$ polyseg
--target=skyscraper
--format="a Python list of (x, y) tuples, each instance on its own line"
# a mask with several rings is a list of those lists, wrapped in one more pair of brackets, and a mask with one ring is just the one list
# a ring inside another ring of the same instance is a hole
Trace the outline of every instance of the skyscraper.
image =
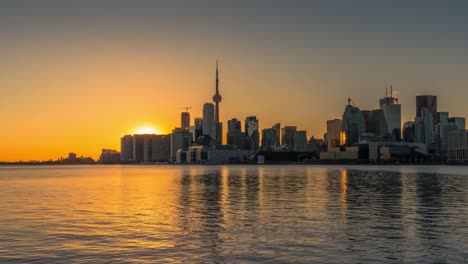
[(238, 148), (242, 149), (246, 149), (247, 138), (245, 134), (246, 133), (242, 133), (241, 128), (241, 121), (236, 119), (237, 118), (232, 118), (234, 119), (228, 120), (227, 144), (230, 145), (236, 146)]
[(203, 136), (203, 118), (199, 117), (196, 117), (194, 120), (195, 131), (194, 140), (195, 142), (198, 137)]
[(145, 135), (141, 134), (136, 134), (134, 135), (133, 136), (133, 160), (137, 162), (143, 162), (144, 160), (144, 141)]
[(438, 123), (437, 116), (437, 96), (427, 95), (419, 95), (417, 96), (416, 97), (416, 117), (422, 117), (422, 108), (425, 107), (431, 113), (434, 118), (433, 119), (433, 125), (437, 124)]
[(250, 116), (246, 118), (245, 123), (245, 132), (248, 139), (249, 147), (249, 151), (250, 153), (254, 153), (258, 151), (259, 147), (259, 137), (258, 126), (259, 128), (258, 121), (256, 117), (257, 116)]
[(386, 126), (389, 134), (392, 140), (397, 141), (401, 141), (401, 106), (398, 102), (398, 98), (393, 96), (393, 89), (391, 85), (391, 90), (390, 95), (383, 98), (379, 100), (380, 105), (380, 109), (382, 109), (385, 116), (386, 122)]
[(215, 113), (214, 128), (215, 126), (214, 142), (219, 145), (222, 144), (222, 123), (220, 123), (219, 118), (219, 104), (222, 100), (222, 98), (220, 94), (219, 93), (219, 89), (218, 68), (218, 61), (216, 61), (216, 85), (215, 83), (216, 89), (215, 94), (213, 97), (213, 102), (215, 102)]
[(169, 161), (170, 157), (170, 140), (171, 136), (169, 135), (154, 135), (152, 138), (152, 161), (165, 162)]
[(205, 103), (203, 109), (203, 134), (210, 137), (210, 142), (212, 142), (211, 146), (212, 145), (215, 139), (215, 106), (211, 103)]
[(288, 149), (292, 151), (294, 148), (294, 133), (296, 132), (297, 128), (296, 126), (285, 126), (285, 127), (281, 129), (281, 144), (283, 145), (287, 145), (288, 147)]
[(389, 132), (387, 125), (387, 122), (384, 110), (380, 109), (376, 109), (369, 112), (369, 116), (366, 123), (366, 131), (369, 133), (373, 133), (375, 136), (380, 137), (386, 137)]
[(190, 113), (188, 112), (181, 112), (181, 128), (188, 130), (188, 129), (190, 125)]
[(120, 153), (121, 157), (121, 161), (129, 161), (133, 160), (133, 136), (129, 135), (125, 135), (125, 136), (121, 138), (121, 151)]
[(362, 134), (365, 130), (365, 122), (364, 117), (362, 113), (358, 107), (351, 105), (351, 98), (348, 99), (348, 104), (345, 109), (343, 116), (342, 128), (345, 133), (345, 142), (347, 146), (357, 145)]
[(269, 128), (267, 129), (263, 129), (262, 132), (262, 150), (265, 151), (269, 151), (273, 149), (278, 145), (276, 132), (273, 128)]
[(330, 151), (334, 148), (339, 147), (340, 143), (340, 134), (342, 130), (342, 120), (340, 119), (336, 119), (332, 120), (327, 120), (327, 145), (328, 151)]
[(299, 151), (301, 152), (306, 150), (307, 142), (307, 136), (306, 131), (295, 131), (293, 134), (293, 138), (294, 146), (293, 151)]
[(415, 125), (414, 131), (415, 129), (415, 142), (422, 143), (423, 143), (427, 146), (428, 150), (432, 149), (434, 140), (433, 133), (433, 119), (434, 119), (431, 111), (425, 107), (422, 107), (421, 112), (421, 117), (416, 117), (415, 120), (414, 127)]
[(280, 145), (281, 141), (280, 142), (281, 129), (281, 125), (280, 123), (276, 123), (272, 128), (275, 132), (277, 139), (276, 138), (277, 145)]
[(189, 148), (191, 140), (190, 135), (190, 134), (187, 130), (179, 128), (175, 128), (170, 135), (170, 162), (173, 162), (172, 163), (176, 161), (176, 154), (178, 150), (186, 150)]

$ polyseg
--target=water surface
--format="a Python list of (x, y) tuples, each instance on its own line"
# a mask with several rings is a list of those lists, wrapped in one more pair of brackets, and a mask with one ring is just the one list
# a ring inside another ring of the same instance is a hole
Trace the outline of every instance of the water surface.
[(163, 263), (250, 263), (264, 262), (289, 263), (468, 263), (468, 167), (427, 166), (161, 166), (23, 166), (19, 167), (0, 167), (0, 262), (69, 263), (118, 262)]

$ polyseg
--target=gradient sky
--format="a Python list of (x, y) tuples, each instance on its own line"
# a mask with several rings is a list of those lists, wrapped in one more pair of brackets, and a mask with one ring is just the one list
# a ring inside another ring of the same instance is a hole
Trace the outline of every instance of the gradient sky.
[(215, 60), (220, 59), (221, 118), (226, 126), (226, 120), (235, 117), (242, 120), (249, 115), (256, 115), (260, 121), (260, 128), (270, 127), (277, 122), (307, 130), (309, 136), (323, 137), (326, 119), (340, 118), (348, 97), (361, 109), (374, 109), (378, 107), (378, 99), (384, 96), (386, 85), (391, 84), (398, 91), (402, 108), (402, 122), (412, 120), (415, 114), (415, 96), (419, 94), (433, 94), (438, 96), (439, 111), (449, 111), (451, 116), (467, 116), (468, 80), (468, 1), (46, 1), (15, 1), (0, 2), (0, 139), (0, 160), (55, 159), (70, 152), (97, 158), (102, 148), (120, 149), (120, 137), (144, 125), (152, 126), (165, 133), (180, 124), (180, 107), (191, 106), (191, 117), (201, 116), (203, 103), (210, 101), (214, 91)]

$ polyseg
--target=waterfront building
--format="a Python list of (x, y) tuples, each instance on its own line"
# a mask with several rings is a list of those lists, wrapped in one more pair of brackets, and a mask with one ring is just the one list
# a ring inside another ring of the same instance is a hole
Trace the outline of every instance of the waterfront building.
[(125, 135), (125, 136), (121, 138), (121, 153), (120, 151), (121, 158), (120, 156), (121, 161), (132, 161), (133, 159), (133, 136), (131, 135)]
[(137, 162), (143, 162), (144, 160), (144, 139), (145, 135), (141, 134), (136, 134), (134, 135), (133, 136), (133, 160)]
[(119, 163), (121, 158), (120, 152), (117, 151), (112, 149), (102, 149), (101, 155), (100, 155), (99, 159), (99, 163), (104, 164), (112, 164)]
[(153, 134), (148, 134), (143, 136), (143, 162), (151, 162), (152, 160), (152, 137), (155, 135)]
[(190, 134), (187, 130), (180, 128), (175, 128), (170, 135), (170, 162), (173, 163), (176, 161), (176, 155), (178, 150), (186, 150), (189, 148), (191, 140)]
[(213, 142), (214, 142), (215, 138), (215, 108), (214, 104), (210, 103), (205, 103), (203, 109), (203, 123), (202, 127), (204, 136), (208, 136), (210, 138), (210, 142)]
[(170, 142), (171, 136), (169, 135), (153, 135), (152, 140), (152, 161), (155, 162), (165, 162), (169, 161), (170, 157)]
[(328, 151), (332, 151), (331, 150), (340, 146), (340, 134), (342, 131), (342, 120), (340, 119), (335, 119), (331, 120), (327, 120), (326, 124), (327, 126), (327, 130), (325, 139), (327, 143), (327, 145)]

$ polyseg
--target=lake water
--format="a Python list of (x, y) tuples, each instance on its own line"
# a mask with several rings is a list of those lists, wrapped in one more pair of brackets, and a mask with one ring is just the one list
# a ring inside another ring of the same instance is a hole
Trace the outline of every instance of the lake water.
[(468, 167), (445, 166), (187, 166), (27, 166), (21, 167), (0, 167), (0, 262), (25, 263), (122, 263), (256, 263), (260, 262), (287, 263), (468, 263)]

